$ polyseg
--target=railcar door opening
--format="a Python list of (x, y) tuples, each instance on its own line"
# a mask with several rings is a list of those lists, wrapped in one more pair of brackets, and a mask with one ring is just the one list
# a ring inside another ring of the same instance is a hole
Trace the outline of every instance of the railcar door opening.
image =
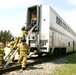
[(32, 21), (35, 20), (37, 20), (33, 23), (36, 23), (34, 24), (38, 26), (34, 29), (37, 30), (39, 30), (39, 18), (40, 14), (39, 16), (40, 10), (38, 5), (35, 6), (29, 7), (27, 10), (27, 16), (26, 23), (26, 27), (27, 29), (30, 25), (31, 26)]
[(74, 52), (74, 47), (75, 43), (73, 40), (73, 50)]

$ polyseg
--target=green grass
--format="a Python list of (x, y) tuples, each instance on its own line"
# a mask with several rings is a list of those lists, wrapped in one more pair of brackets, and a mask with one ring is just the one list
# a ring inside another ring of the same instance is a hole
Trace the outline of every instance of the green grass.
[(63, 58), (64, 59), (68, 60), (70, 64), (71, 63), (76, 63), (76, 53), (72, 54), (68, 56)]
[(75, 53), (73, 54), (72, 54), (68, 56), (63, 58), (64, 59), (68, 60), (68, 63), (65, 63), (65, 65), (56, 69), (55, 70), (53, 73), (54, 74), (48, 74), (51, 75), (76, 75), (76, 53)]

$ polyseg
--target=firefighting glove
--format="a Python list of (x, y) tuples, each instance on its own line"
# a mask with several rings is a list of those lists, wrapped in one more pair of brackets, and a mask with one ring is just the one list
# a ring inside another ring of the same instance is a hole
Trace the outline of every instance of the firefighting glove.
[(19, 47), (16, 46), (12, 48), (14, 49), (12, 50), (15, 50)]

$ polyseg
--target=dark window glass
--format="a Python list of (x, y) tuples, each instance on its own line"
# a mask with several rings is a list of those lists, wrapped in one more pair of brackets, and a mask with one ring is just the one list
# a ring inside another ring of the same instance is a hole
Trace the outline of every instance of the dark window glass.
[(67, 27), (65, 23), (63, 23), (63, 27), (66, 31), (67, 29)]
[(56, 23), (61, 26), (62, 26), (62, 22), (57, 16), (56, 18)]
[(70, 42), (68, 42), (68, 47), (70, 47)]

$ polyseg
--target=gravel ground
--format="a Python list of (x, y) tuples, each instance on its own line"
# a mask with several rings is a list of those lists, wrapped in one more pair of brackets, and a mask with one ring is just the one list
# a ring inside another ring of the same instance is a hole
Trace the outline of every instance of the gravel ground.
[(25, 71), (21, 70), (21, 69), (17, 71), (13, 71), (9, 73), (3, 74), (4, 75), (47, 75), (53, 73), (56, 68), (64, 65), (67, 61), (62, 59), (55, 59), (57, 60), (53, 60), (49, 62), (44, 62), (40, 64), (35, 65), (27, 67), (27, 69)]

